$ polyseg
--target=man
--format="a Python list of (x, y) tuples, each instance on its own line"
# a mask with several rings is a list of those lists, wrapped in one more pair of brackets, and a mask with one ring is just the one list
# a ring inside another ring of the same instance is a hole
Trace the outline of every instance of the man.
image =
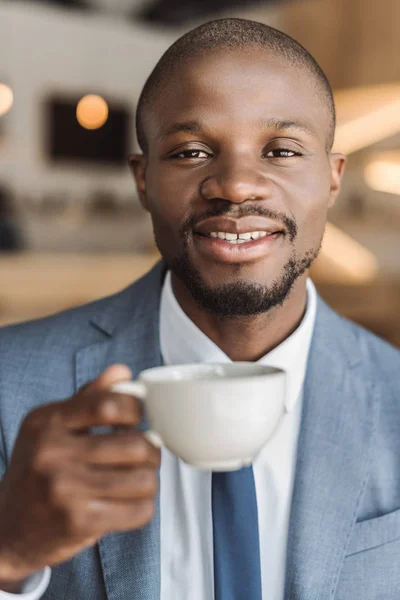
[[(226, 18), (206, 24), (185, 35), (166, 52), (145, 85), (138, 107), (137, 130), (143, 154), (129, 158), (142, 204), (151, 214), (156, 240), (164, 261), (140, 281), (115, 296), (36, 322), (5, 328), (0, 335), (0, 385), (3, 482), (0, 491), (0, 597), (57, 600), (179, 600), (243, 600), (350, 600), (397, 600), (400, 594), (400, 457), (399, 351), (335, 314), (318, 297), (307, 273), (320, 248), (328, 210), (339, 193), (345, 158), (331, 152), (335, 120), (331, 89), (322, 71), (304, 48), (280, 32), (259, 23)], [(257, 361), (286, 369), (288, 380), (285, 415), (273, 437), (250, 468), (221, 475), (193, 469), (164, 449), (161, 454), (142, 436), (141, 407), (135, 399), (110, 392), (110, 386), (155, 365), (188, 362), (224, 362)], [(92, 435), (91, 426), (107, 426)]]

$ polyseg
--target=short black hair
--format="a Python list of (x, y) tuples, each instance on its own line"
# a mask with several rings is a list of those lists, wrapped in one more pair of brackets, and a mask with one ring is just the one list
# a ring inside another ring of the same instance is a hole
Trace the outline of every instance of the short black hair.
[(331, 150), (333, 144), (336, 121), (336, 113), (332, 89), (326, 75), (311, 54), (299, 43), (289, 36), (280, 31), (265, 24), (245, 19), (231, 18), (226, 18), (208, 22), (190, 31), (178, 39), (163, 55), (158, 62), (145, 83), (138, 102), (136, 117), (136, 132), (140, 148), (145, 154), (147, 150), (147, 142), (144, 130), (144, 116), (166, 84), (174, 69), (188, 59), (204, 55), (213, 50), (220, 49), (233, 50), (248, 50), (252, 48), (260, 48), (284, 58), (292, 65), (306, 68), (314, 78), (317, 92), (328, 109), (330, 118), (327, 142), (327, 151)]

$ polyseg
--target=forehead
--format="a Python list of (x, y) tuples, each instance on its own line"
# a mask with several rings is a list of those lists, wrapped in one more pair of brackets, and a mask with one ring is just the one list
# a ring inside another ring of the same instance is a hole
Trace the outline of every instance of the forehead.
[(174, 69), (163, 87), (162, 92), (151, 107), (151, 118), (148, 122), (149, 141), (162, 137), (163, 132), (171, 128), (176, 123), (187, 121), (199, 121), (207, 127), (220, 131), (227, 130), (231, 132), (240, 128), (249, 128), (249, 132), (260, 128), (260, 122), (270, 122), (274, 120), (298, 122), (304, 124), (321, 143), (325, 144), (329, 121), (329, 109), (321, 98), (322, 94), (314, 77), (304, 66), (290, 64), (286, 59), (270, 55), (258, 48), (245, 51), (221, 51), (186, 60)]

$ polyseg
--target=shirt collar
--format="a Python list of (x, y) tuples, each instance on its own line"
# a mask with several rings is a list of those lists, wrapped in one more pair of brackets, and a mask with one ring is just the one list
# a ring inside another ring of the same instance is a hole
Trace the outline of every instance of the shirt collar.
[[(225, 363), (232, 362), (230, 358), (190, 320), (177, 301), (172, 289), (170, 270), (165, 277), (162, 291), (160, 309), (160, 343), (162, 356), (165, 364), (210, 363)], [(278, 346), (257, 361), (260, 364), (272, 366), (285, 370), (287, 374), (287, 388), (285, 404), (288, 413), (293, 409), (300, 395), (305, 377), (309, 351), (315, 322), (317, 299), (317, 293), (314, 285), (311, 280), (307, 278), (307, 302), (305, 314), (296, 330)]]

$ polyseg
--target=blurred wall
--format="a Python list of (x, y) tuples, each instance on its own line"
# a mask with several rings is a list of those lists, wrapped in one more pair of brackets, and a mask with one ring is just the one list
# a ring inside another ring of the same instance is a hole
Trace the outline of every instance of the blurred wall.
[(320, 63), (334, 88), (400, 81), (400, 0), (299, 0), (281, 3), (281, 23), (283, 30), (303, 44)]
[[(174, 34), (158, 32), (155, 36), (145, 28), (119, 19), (107, 19), (95, 14), (52, 9), (47, 5), (13, 2), (0, 5), (0, 80), (7, 82), (14, 90), (14, 107), (3, 119), (3, 139), (0, 145), (0, 179), (7, 180), (18, 195), (38, 195), (68, 192), (77, 200), (83, 199), (91, 192), (104, 186), (118, 193), (132, 194), (133, 187), (128, 168), (88, 166), (58, 166), (47, 162), (44, 150), (44, 128), (41, 100), (48, 94), (60, 92), (67, 95), (97, 93), (117, 102), (125, 102), (134, 115), (137, 100), (144, 82), (160, 56), (175, 38)], [(134, 119), (132, 119), (132, 150), (134, 143)]]

